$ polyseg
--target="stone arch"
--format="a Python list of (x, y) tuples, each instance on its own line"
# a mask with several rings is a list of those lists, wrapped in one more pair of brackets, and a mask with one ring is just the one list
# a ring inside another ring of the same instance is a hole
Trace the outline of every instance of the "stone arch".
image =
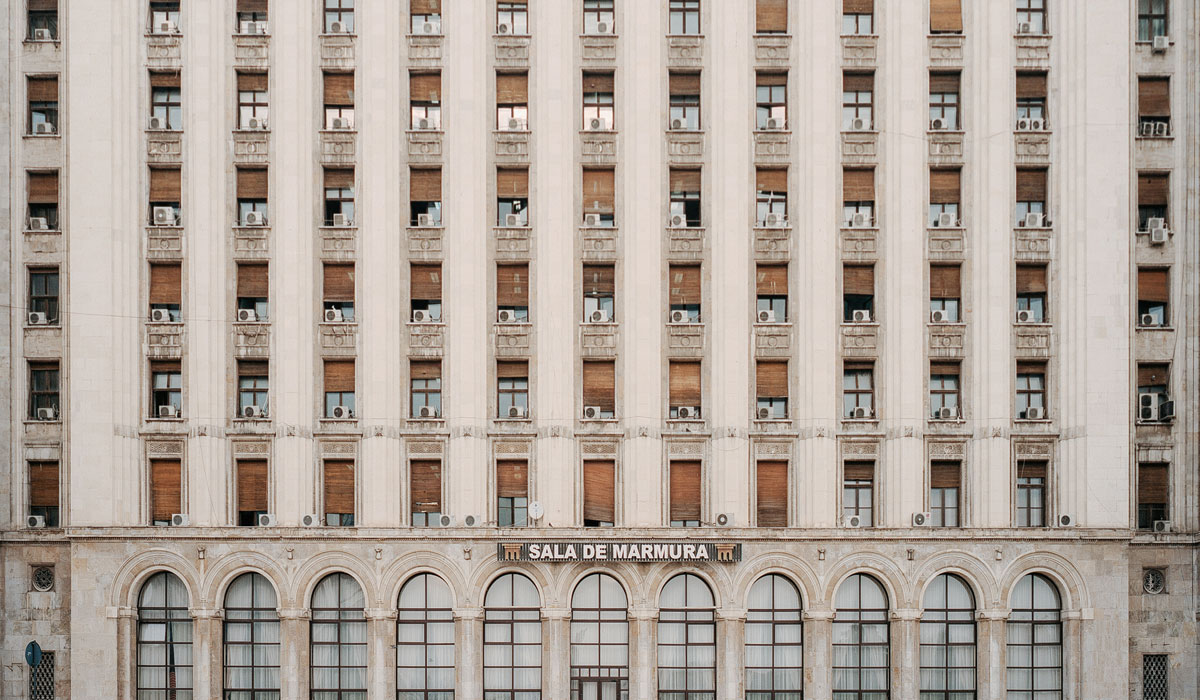
[(736, 597), (731, 600), (741, 601), (742, 606), (746, 604), (751, 587), (761, 577), (770, 574), (779, 574), (790, 580), (799, 590), (802, 605), (805, 610), (812, 608), (816, 602), (815, 598), (820, 592), (819, 578), (809, 565), (798, 557), (785, 553), (771, 553), (743, 562), (734, 581), (733, 589)]
[(1063, 600), (1063, 612), (1080, 610), (1091, 607), (1090, 598), (1084, 578), (1070, 561), (1057, 554), (1049, 552), (1033, 552), (1016, 558), (1005, 571), (999, 582), (1000, 604), (1005, 608), (1010, 608), (1012, 591), (1018, 581), (1026, 574), (1039, 573), (1046, 575), (1058, 588)]
[(482, 566), (477, 570), (468, 583), (470, 592), (476, 593), (472, 604), (482, 608), (487, 591), (493, 582), (501, 576), (508, 573), (515, 573), (523, 575), (533, 583), (538, 592), (540, 601), (540, 608), (557, 607), (557, 602), (550, 601), (548, 597), (552, 589), (547, 572), (542, 566), (534, 565), (514, 565), (510, 563), (493, 561)]
[(433, 551), (419, 551), (408, 553), (400, 557), (387, 567), (380, 576), (380, 593), (388, 592), (389, 597), (380, 603), (381, 607), (395, 608), (398, 602), (399, 594), (405, 584), (416, 575), (423, 573), (434, 574), (443, 580), (450, 589), (454, 607), (462, 607), (467, 585), (459, 567), (448, 557)]
[(297, 609), (310, 609), (312, 595), (318, 583), (328, 575), (334, 573), (344, 573), (353, 577), (362, 589), (367, 608), (378, 607), (377, 588), (375, 579), (370, 573), (368, 568), (358, 559), (343, 552), (328, 551), (320, 553), (310, 558), (294, 576), (294, 596), (293, 601)]
[(118, 570), (114, 576), (110, 592), (110, 599), (113, 606), (136, 609), (142, 585), (151, 575), (160, 571), (167, 571), (177, 576), (183, 583), (188, 592), (190, 608), (205, 608), (209, 602), (202, 597), (203, 589), (199, 581), (199, 574), (191, 563), (175, 552), (156, 549), (140, 553), (128, 559)]
[(635, 582), (640, 585), (641, 581), (633, 567), (606, 565), (598, 565), (592, 562), (580, 562), (564, 568), (558, 577), (556, 582), (560, 589), (560, 595), (564, 607), (568, 609), (572, 608), (572, 598), (579, 583), (586, 577), (593, 574), (604, 574), (614, 579), (622, 588), (626, 596), (627, 609), (632, 608), (634, 601)]
[(919, 610), (923, 609), (924, 597), (927, 588), (938, 575), (945, 573), (956, 574), (966, 582), (973, 592), (977, 609), (995, 608), (1000, 605), (997, 585), (994, 575), (984, 562), (972, 554), (959, 550), (951, 550), (936, 554), (927, 560), (917, 571), (913, 580), (912, 598), (907, 607)]
[(279, 610), (295, 606), (290, 597), (291, 592), (285, 588), (287, 574), (276, 564), (275, 560), (261, 553), (253, 551), (239, 550), (221, 557), (214, 568), (205, 575), (203, 583), (208, 599), (213, 602), (214, 607), (223, 608), (225, 595), (231, 583), (239, 576), (245, 573), (257, 573), (265, 577), (274, 589)]
[(645, 601), (648, 606), (658, 610), (662, 590), (671, 579), (678, 575), (690, 573), (698, 576), (708, 585), (713, 595), (715, 608), (720, 610), (730, 599), (729, 591), (730, 583), (729, 578), (721, 571), (712, 567), (704, 567), (693, 565), (686, 565), (682, 566), (672, 563), (660, 563), (655, 566), (645, 578), (647, 586)]
[(889, 607), (893, 610), (898, 609), (910, 599), (907, 579), (903, 573), (890, 559), (876, 552), (855, 552), (844, 557), (832, 567), (826, 579), (823, 601), (833, 610), (837, 591), (843, 581), (853, 574), (864, 573), (872, 575), (883, 586), (889, 597)]

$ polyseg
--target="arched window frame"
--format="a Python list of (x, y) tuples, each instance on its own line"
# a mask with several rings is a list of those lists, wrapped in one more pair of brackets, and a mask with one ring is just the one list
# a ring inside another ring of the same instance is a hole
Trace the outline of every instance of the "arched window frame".
[[(657, 691), (659, 700), (713, 700), (716, 696), (716, 638), (715, 603), (711, 588), (702, 578), (694, 574), (682, 573), (669, 580), (660, 594), (657, 659), (658, 665)], [(673, 594), (677, 580), (682, 588), (681, 605), (666, 605), (667, 597)], [(663, 663), (679, 648), (683, 649), (683, 666)], [(682, 689), (677, 678), (672, 681), (672, 675), (682, 674)], [(676, 639), (684, 641), (665, 641)]]
[[(365, 598), (362, 588), (352, 576), (341, 571), (325, 576), (314, 588), (310, 604), (311, 615), (310, 628), (310, 700), (367, 700), (367, 663), (368, 643), (365, 613)], [(318, 596), (329, 590), (325, 586), (332, 587), (336, 598), (336, 605), (318, 605)], [(337, 658), (337, 665), (320, 663), (321, 652), (332, 647)], [(347, 662), (346, 658), (351, 651), (361, 655), (362, 663)], [(321, 679), (322, 671), (336, 674), (336, 682), (331, 683)]]
[[(597, 572), (586, 576), (576, 585), (572, 595), (571, 640), (570, 663), (571, 700), (581, 700), (592, 697), (585, 689), (585, 685), (603, 685), (609, 688), (615, 686), (618, 698), (628, 698), (629, 684), (628, 600), (624, 589), (616, 579), (606, 574)], [(593, 586), (596, 595), (594, 604), (582, 596), (590, 597)], [(585, 654), (595, 658), (595, 663), (583, 663)], [(598, 686), (596, 698), (608, 697)]]
[(803, 639), (802, 600), (798, 589), (792, 581), (783, 575), (773, 573), (762, 576), (751, 586), (747, 608), (745, 635), (745, 696), (747, 700), (794, 700), (803, 696)]
[[(886, 589), (876, 578), (864, 573), (855, 573), (840, 584), (835, 599), (836, 608), (833, 625), (833, 660), (834, 700), (888, 700), (890, 696), (890, 626), (888, 621), (890, 602)], [(884, 606), (863, 606), (863, 583), (877, 588)], [(874, 650), (873, 656), (883, 656), (877, 663), (864, 663), (864, 652)], [(851, 658), (857, 659), (856, 663), (850, 664)]]
[(165, 697), (169, 700), (191, 700), (193, 685), (192, 662), (192, 641), (193, 625), (189, 607), (188, 591), (180, 578), (169, 571), (159, 571), (149, 576), (143, 584), (138, 597), (137, 650), (137, 700), (156, 700)]
[(977, 627), (975, 619), (976, 607), (974, 594), (969, 584), (959, 575), (944, 572), (930, 582), (924, 596), (920, 632), (920, 678), (921, 700), (972, 700), (976, 697), (977, 683)]
[[(484, 700), (541, 700), (542, 669), (540, 595), (532, 582), (522, 574), (510, 572), (501, 575), (489, 585), (484, 601)], [(528, 596), (528, 600), (518, 600), (520, 592)]]
[[(1039, 573), (1030, 573), (1021, 578), (1014, 587), (1010, 600), (1011, 610), (1006, 627), (1006, 683), (1008, 700), (1043, 700), (1063, 697), (1063, 656), (1062, 595), (1057, 585), (1049, 577)], [(1039, 650), (1044, 658), (1039, 660)]]
[(410, 578), (402, 587), (397, 602), (397, 700), (453, 700), (455, 686), (455, 627), (450, 589), (444, 580), (432, 573), (420, 573)]
[[(277, 597), (274, 589), (266, 577), (256, 572), (248, 572), (240, 575), (232, 581), (226, 591), (224, 602), (223, 643), (223, 699), (228, 700), (278, 700), (280, 696), (280, 628)], [(248, 587), (249, 599), (244, 601), (233, 598), (242, 596), (244, 587)], [(235, 657), (248, 656), (249, 663), (232, 663)], [(248, 679), (236, 678), (248, 673)]]

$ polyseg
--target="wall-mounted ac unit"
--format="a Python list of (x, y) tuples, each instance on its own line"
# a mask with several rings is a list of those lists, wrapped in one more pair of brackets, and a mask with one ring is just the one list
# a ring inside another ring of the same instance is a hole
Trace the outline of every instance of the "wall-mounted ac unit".
[(153, 208), (152, 212), (154, 225), (159, 226), (173, 226), (175, 223), (175, 213), (173, 207), (165, 207), (159, 206)]
[(850, 418), (855, 419), (866, 419), (871, 417), (869, 408), (864, 407), (854, 407), (850, 413)]
[(772, 410), (766, 407), (757, 408), (756, 415), (757, 420), (768, 420), (772, 418)]
[(52, 36), (50, 30), (46, 28), (37, 28), (33, 30), (33, 41), (52, 41)]
[(166, 127), (165, 120), (159, 117), (151, 117), (149, 121), (149, 130), (164, 130)]
[(242, 417), (250, 419), (255, 418), (263, 418), (265, 415), (265, 411), (263, 407), (256, 405), (249, 405), (242, 408)]
[(670, 125), (670, 130), (680, 130), (684, 129), (685, 124), (683, 120), (678, 118), (676, 119), (672, 119)]
[(949, 121), (943, 118), (935, 118), (930, 121), (930, 131), (940, 131), (949, 129)]
[(1045, 420), (1046, 416), (1046, 409), (1043, 407), (1031, 407), (1026, 410), (1026, 420)]
[(273, 527), (277, 526), (277, 519), (275, 515), (271, 513), (260, 513), (257, 518), (257, 525), (260, 527)]
[(849, 528), (862, 528), (862, 517), (859, 515), (851, 515), (845, 519), (845, 526)]
[(599, 227), (601, 224), (601, 218), (599, 214), (586, 214), (584, 218), (584, 225), (587, 227)]
[(248, 211), (245, 216), (244, 225), (250, 227), (257, 227), (265, 225), (265, 218), (262, 212), (254, 211)]
[(507, 413), (507, 418), (527, 418), (527, 413), (526, 408), (521, 406), (510, 406)]
[(43, 312), (29, 312), (27, 316), (27, 324), (31, 326), (46, 325), (48, 324), (47, 314)]
[(237, 321), (242, 323), (257, 322), (258, 320), (258, 315), (254, 309), (239, 309), (237, 312)]
[(1168, 240), (1169, 234), (1169, 230), (1164, 226), (1152, 227), (1149, 230), (1150, 242), (1154, 245), (1164, 245)]
[(608, 126), (606, 120), (599, 118), (593, 118), (589, 120), (588, 130), (594, 131), (607, 130)]
[(1142, 314), (1139, 318), (1139, 326), (1144, 327), (1153, 327), (1158, 325), (1156, 322), (1156, 317), (1152, 314)]
[(57, 132), (54, 124), (49, 122), (40, 122), (34, 126), (34, 133), (38, 135), (51, 135)]
[(613, 25), (608, 22), (597, 22), (595, 34), (609, 34), (613, 33)]
[(730, 526), (733, 522), (733, 518), (732, 514), (726, 513), (718, 513), (715, 519), (715, 523), (717, 526), (724, 527)]
[(507, 131), (525, 131), (527, 128), (527, 121), (520, 119), (513, 118), (508, 120), (507, 127)]
[(687, 227), (687, 220), (685, 216), (677, 214), (671, 216), (669, 222), (669, 228), (683, 228)]
[(1016, 322), (1022, 324), (1036, 322), (1036, 316), (1032, 310), (1018, 310), (1016, 313)]
[(508, 213), (505, 217), (505, 227), (518, 227), (522, 226), (522, 218), (520, 214)]
[(419, 407), (418, 414), (419, 418), (437, 418), (439, 414), (437, 407), (429, 405), (426, 405)]
[(958, 226), (957, 216), (953, 213), (949, 212), (942, 212), (937, 216), (936, 226), (940, 228), (950, 228)]
[(175, 418), (179, 417), (179, 409), (171, 403), (166, 405), (161, 405), (157, 407), (157, 416), (160, 418)]
[(867, 131), (870, 126), (869, 121), (861, 117), (857, 117), (853, 119), (852, 118), (850, 130), (853, 131)]
[(689, 319), (688, 312), (683, 310), (673, 310), (670, 314), (670, 324), (685, 324), (689, 323)]
[(776, 323), (776, 318), (774, 310), (760, 310), (757, 314), (757, 322), (765, 324), (770, 323)]
[(36, 409), (36, 418), (40, 421), (52, 421), (57, 419), (58, 415), (57, 409), (50, 407), (44, 407)]
[(416, 125), (416, 130), (432, 130), (434, 127), (434, 120), (427, 118), (422, 118), (417, 120)]
[(353, 412), (348, 406), (334, 406), (331, 413), (331, 417), (337, 419), (347, 419), (353, 417)]
[(155, 24), (155, 34), (174, 34), (178, 32), (177, 26), (174, 21), (166, 20)]
[(170, 312), (166, 309), (152, 309), (150, 315), (151, 322), (158, 323), (166, 323), (171, 322)]
[(324, 519), (318, 514), (307, 514), (302, 517), (301, 522), (302, 526), (307, 527), (319, 527), (324, 525)]
[(935, 310), (931, 312), (931, 322), (933, 323), (940, 324), (949, 323), (950, 315), (946, 310)]
[(866, 309), (861, 309), (857, 310), (854, 310), (852, 314), (852, 319), (853, 323), (870, 323), (872, 319), (871, 316), (871, 311)]
[(433, 215), (426, 213), (418, 214), (417, 219), (417, 223), (418, 227), (426, 228), (435, 226)]
[(606, 310), (593, 310), (588, 317), (588, 322), (592, 324), (605, 324), (610, 322), (609, 312)]
[(191, 523), (188, 514), (177, 513), (172, 515), (170, 521), (171, 526), (178, 527), (188, 526)]
[(263, 35), (267, 34), (267, 23), (263, 21), (242, 21), (240, 24), (240, 34), (245, 35)]
[(513, 26), (509, 23), (499, 23), (497, 27), (497, 34), (504, 35), (509, 35), (513, 34)]
[(1076, 524), (1076, 520), (1074, 516), (1067, 514), (1063, 514), (1058, 517), (1057, 522), (1059, 527), (1074, 527)]
[(44, 517), (40, 515), (29, 515), (26, 520), (26, 527), (30, 529), (42, 529), (46, 527), (46, 522)]
[(342, 213), (335, 213), (332, 219), (334, 227), (343, 228), (351, 226), (351, 221), (349, 217)]
[(30, 217), (29, 222), (29, 231), (44, 231), (48, 230), (48, 220), (43, 217)]
[(440, 23), (430, 22), (427, 21), (422, 24), (421, 33), (428, 35), (435, 35), (441, 33)]
[(330, 24), (329, 32), (333, 34), (348, 33), (348, 26), (340, 21), (335, 21)]
[(497, 322), (502, 323), (509, 324), (517, 322), (517, 316), (515, 312), (511, 310), (499, 310), (497, 317)]
[(428, 323), (432, 322), (432, 318), (430, 312), (426, 310), (414, 310), (412, 313), (412, 323)]
[(250, 118), (247, 123), (247, 128), (251, 130), (267, 130), (268, 126), (267, 120), (263, 118)]
[(441, 514), (438, 522), (440, 527), (450, 527), (454, 525), (454, 516), (447, 514)]
[(849, 223), (851, 228), (868, 228), (871, 224), (871, 219), (870, 215), (864, 212), (856, 212), (851, 217)]
[(1158, 520), (1153, 522), (1153, 531), (1157, 533), (1167, 533), (1172, 532), (1172, 522), (1167, 520)]
[(1017, 28), (1017, 34), (1029, 34), (1033, 33), (1033, 28), (1031, 22), (1019, 22)]
[(699, 407), (677, 407), (677, 415), (679, 419), (696, 419), (699, 415)]
[(953, 420), (958, 418), (958, 407), (939, 407), (937, 417), (940, 420)]
[(1157, 53), (1161, 53), (1168, 50), (1170, 43), (1169, 37), (1160, 35), (1161, 36), (1155, 36), (1152, 41), (1152, 52)]
[(929, 527), (931, 524), (932, 514), (928, 512), (917, 512), (912, 514), (912, 525), (915, 527)]
[(1044, 227), (1045, 221), (1045, 215), (1042, 213), (1030, 212), (1025, 215), (1022, 221), (1022, 226), (1026, 228), (1040, 228)]
[(782, 118), (771, 117), (766, 120), (765, 130), (773, 131), (786, 129), (786, 120)]
[(339, 309), (326, 309), (323, 318), (325, 323), (342, 323), (344, 319), (342, 311)]
[(586, 420), (595, 420), (601, 418), (601, 407), (597, 406), (585, 406), (583, 410), (583, 418)]
[(787, 223), (786, 215), (781, 213), (770, 213), (766, 216), (764, 224), (766, 228), (785, 228)]
[(339, 117), (332, 119), (332, 130), (350, 130), (350, 120), (346, 118)]

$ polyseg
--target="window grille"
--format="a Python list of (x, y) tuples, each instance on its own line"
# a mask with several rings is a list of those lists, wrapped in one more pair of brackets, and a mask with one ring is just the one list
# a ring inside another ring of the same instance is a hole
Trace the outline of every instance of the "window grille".
[(1168, 654), (1145, 654), (1143, 658), (1143, 700), (1168, 700)]
[[(55, 700), (55, 652), (43, 651), (40, 663), (30, 670), (29, 695), (30, 700)], [(1165, 693), (1165, 669), (1163, 687)]]
[(40, 592), (46, 592), (53, 589), (54, 581), (54, 572), (52, 567), (38, 567), (33, 570), (32, 580), (33, 590)]

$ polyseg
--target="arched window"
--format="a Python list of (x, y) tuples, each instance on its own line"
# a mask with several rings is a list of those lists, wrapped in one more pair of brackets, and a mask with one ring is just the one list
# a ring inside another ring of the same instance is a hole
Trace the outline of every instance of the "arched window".
[(716, 685), (715, 603), (710, 587), (699, 577), (692, 574), (680, 574), (668, 581), (661, 594), (658, 627), (658, 700), (714, 700)]
[(224, 700), (277, 700), (280, 696), (280, 626), (277, 611), (278, 604), (276, 594), (270, 583), (262, 574), (251, 572), (238, 576), (230, 585), (225, 597), (224, 626)]
[(433, 574), (423, 573), (410, 578), (401, 589), (398, 602), (397, 625), (397, 700), (453, 700), (455, 684), (455, 632), (450, 589), (441, 578)]
[(746, 700), (800, 700), (803, 691), (802, 622), (802, 605), (798, 589), (788, 578), (777, 574), (768, 574), (758, 579), (750, 589), (745, 632), (745, 646)]
[(367, 628), (364, 611), (365, 599), (362, 589), (352, 576), (344, 573), (333, 573), (320, 580), (312, 595), (311, 610), (311, 700), (366, 700)]
[(572, 700), (615, 700), (628, 697), (629, 681), (627, 599), (624, 589), (614, 578), (606, 574), (594, 573), (583, 578), (576, 587), (572, 596), (570, 671)]
[(508, 573), (497, 578), (489, 587), (485, 596), (484, 639), (484, 700), (541, 700), (541, 643), (540, 596), (532, 582), (522, 574)]
[(963, 578), (950, 574), (941, 574), (934, 579), (925, 593), (920, 629), (920, 668), (921, 700), (974, 700), (976, 688), (976, 629), (974, 596)]
[(890, 680), (888, 600), (885, 590), (877, 580), (866, 574), (854, 574), (842, 583), (836, 594), (836, 609), (833, 627), (833, 646), (834, 700), (885, 700), (890, 697)]
[(192, 696), (192, 622), (188, 607), (188, 593), (182, 581), (171, 572), (161, 571), (150, 576), (144, 584), (139, 594), (137, 636), (137, 690), (138, 700), (190, 700)]
[(1052, 581), (1042, 574), (1029, 574), (1022, 578), (1014, 589), (1010, 603), (1012, 610), (1007, 625), (1007, 684), (1009, 700), (1054, 700), (1062, 698), (1062, 650), (1061, 599), (1058, 589)]

